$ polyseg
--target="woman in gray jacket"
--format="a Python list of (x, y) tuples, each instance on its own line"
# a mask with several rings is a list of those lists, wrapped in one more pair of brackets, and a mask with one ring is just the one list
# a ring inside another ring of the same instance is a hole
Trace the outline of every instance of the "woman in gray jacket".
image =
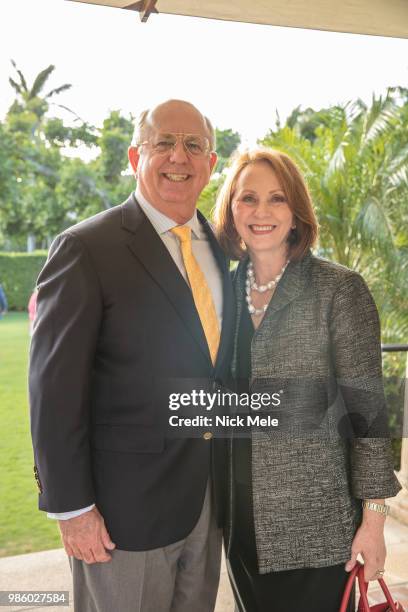
[(385, 498), (396, 495), (400, 487), (393, 473), (382, 380), (379, 318), (374, 301), (360, 274), (310, 254), (317, 237), (317, 223), (308, 189), (296, 165), (287, 155), (270, 149), (257, 149), (236, 157), (217, 200), (215, 219), (220, 242), (229, 255), (240, 260), (234, 279), (237, 299), (237, 320), (232, 371), (241, 392), (258, 400), (238, 419), (231, 445), (231, 507), (226, 546), (230, 576), (239, 610), (247, 612), (338, 612), (344, 585), (359, 553), (364, 559), (366, 580), (382, 577), (386, 553), (383, 532), (387, 508)]

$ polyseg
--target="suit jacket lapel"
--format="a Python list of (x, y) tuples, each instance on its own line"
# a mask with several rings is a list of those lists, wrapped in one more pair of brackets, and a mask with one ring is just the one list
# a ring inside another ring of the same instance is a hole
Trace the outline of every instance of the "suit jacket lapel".
[[(286, 306), (300, 295), (305, 285), (307, 274), (311, 259), (311, 255), (309, 252), (303, 259), (297, 262), (290, 262), (288, 265), (284, 275), (279, 283), (273, 296), (269, 304), (261, 325), (268, 324), (272, 325), (271, 321), (275, 313)], [(246, 260), (241, 261), (234, 275), (233, 281), (235, 289), (237, 305), (235, 333), (234, 334), (234, 349), (232, 367), (233, 376), (236, 376), (237, 364), (237, 347), (242, 309), (246, 307), (245, 298), (245, 289), (246, 273), (248, 258), (244, 259)]]
[(298, 297), (302, 290), (304, 283), (304, 276), (301, 272), (307, 257), (299, 262), (290, 262), (282, 278), (279, 282), (275, 292), (271, 300), (265, 315), (265, 320), (268, 320), (274, 315), (272, 314), (283, 308), (292, 301)]
[(122, 227), (130, 232), (131, 236), (127, 246), (142, 264), (152, 278), (163, 290), (202, 351), (210, 359), (208, 347), (199, 317), (194, 305), (191, 291), (178, 269), (164, 244), (138, 204), (133, 193), (122, 206)]
[(248, 261), (247, 257), (246, 259), (240, 262), (233, 274), (232, 278), (236, 307), (236, 314), (235, 327), (233, 337), (233, 352), (231, 368), (232, 378), (237, 379), (237, 365), (238, 339), (241, 321), (242, 311), (245, 306), (245, 289), (246, 269)]

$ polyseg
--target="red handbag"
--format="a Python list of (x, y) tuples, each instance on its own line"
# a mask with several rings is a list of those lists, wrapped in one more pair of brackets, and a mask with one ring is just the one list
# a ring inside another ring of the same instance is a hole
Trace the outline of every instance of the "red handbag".
[(351, 572), (346, 585), (341, 604), (340, 612), (346, 612), (354, 582), (356, 578), (358, 579), (360, 598), (357, 610), (357, 612), (404, 612), (404, 610), (400, 603), (394, 601), (386, 584), (382, 578), (379, 578), (378, 581), (385, 596), (387, 602), (376, 604), (370, 607), (367, 596), (368, 584), (364, 579), (364, 565), (357, 561), (356, 565)]

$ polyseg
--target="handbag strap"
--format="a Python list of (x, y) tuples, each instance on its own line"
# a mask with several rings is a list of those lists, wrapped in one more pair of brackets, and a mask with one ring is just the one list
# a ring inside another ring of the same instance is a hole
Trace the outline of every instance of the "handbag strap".
[(394, 600), (393, 599), (392, 595), (389, 590), (384, 580), (381, 578), (382, 579), (378, 579), (378, 581), (386, 598), (387, 603), (391, 604), (390, 605), (390, 610), (393, 612), (398, 612), (398, 607)]
[(368, 587), (368, 583), (364, 579), (364, 567), (361, 563), (357, 573), (358, 585), (359, 583), (360, 598), (357, 610), (357, 612), (369, 612), (370, 610), (367, 593)]
[[(370, 609), (367, 596), (368, 584), (364, 579), (364, 566), (360, 563), (357, 572), (360, 594), (360, 600), (358, 608), (358, 612), (369, 612)], [(387, 603), (389, 607), (390, 612), (398, 612), (397, 608), (390, 592), (384, 580), (381, 578), (377, 579), (384, 594), (386, 598)]]
[(358, 574), (361, 565), (362, 568), (361, 563), (357, 561), (352, 571), (350, 572), (343, 595), (339, 612), (346, 612), (350, 597), (354, 584), (354, 582)]

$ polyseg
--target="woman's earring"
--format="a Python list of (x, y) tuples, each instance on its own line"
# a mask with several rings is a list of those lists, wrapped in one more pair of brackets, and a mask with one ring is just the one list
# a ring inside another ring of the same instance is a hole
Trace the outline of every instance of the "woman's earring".
[(292, 227), (291, 228), (287, 240), (290, 245), (294, 245), (297, 241), (298, 239), (296, 225)]

